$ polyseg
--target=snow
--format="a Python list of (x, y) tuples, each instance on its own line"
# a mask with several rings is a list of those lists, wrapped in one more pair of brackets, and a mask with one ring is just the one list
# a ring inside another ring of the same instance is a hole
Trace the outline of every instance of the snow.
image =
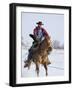
[[(48, 57), (50, 59), (51, 63), (52, 64), (48, 65), (48, 76), (63, 76), (64, 74), (64, 50), (63, 49), (61, 50), (56, 50), (54, 49)], [(30, 68), (28, 71), (28, 68), (24, 68), (24, 62), (27, 58), (28, 52), (28, 50), (22, 49), (22, 63), (21, 68), (22, 66), (21, 70), (22, 68), (21, 73), (21, 77), (36, 77), (37, 76), (35, 68), (35, 65), (36, 64), (32, 63)], [(40, 65), (40, 68), (39, 77), (44, 77), (45, 75), (45, 70), (43, 66), (44, 65)]]

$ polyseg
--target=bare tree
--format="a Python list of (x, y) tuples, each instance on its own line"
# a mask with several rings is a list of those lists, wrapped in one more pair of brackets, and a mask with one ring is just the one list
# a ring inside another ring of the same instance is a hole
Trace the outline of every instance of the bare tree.
[(53, 41), (53, 45), (52, 45), (54, 49), (64, 49), (64, 44), (61, 45), (60, 42), (61, 41), (55, 40)]
[(58, 49), (60, 45), (60, 42), (56, 40), (54, 40), (53, 43), (53, 47), (54, 49)]
[(22, 48), (27, 49), (28, 49), (30, 44), (28, 43), (30, 42), (26, 41), (24, 43), (24, 39), (25, 38), (21, 37), (21, 42)]

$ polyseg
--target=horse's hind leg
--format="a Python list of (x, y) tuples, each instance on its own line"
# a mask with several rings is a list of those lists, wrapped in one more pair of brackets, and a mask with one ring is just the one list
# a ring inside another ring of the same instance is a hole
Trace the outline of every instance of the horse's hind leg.
[(44, 67), (46, 71), (46, 76), (48, 76), (48, 70), (47, 72), (48, 69), (46, 64), (44, 64)]
[(37, 76), (39, 76), (39, 64), (37, 62), (36, 67)]

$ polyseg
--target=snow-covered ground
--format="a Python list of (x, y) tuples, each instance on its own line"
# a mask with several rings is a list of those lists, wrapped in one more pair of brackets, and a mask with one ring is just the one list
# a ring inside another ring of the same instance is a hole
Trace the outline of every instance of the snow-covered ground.
[[(48, 65), (48, 76), (63, 76), (64, 74), (64, 50), (56, 50), (54, 49), (48, 57), (50, 59), (51, 63), (52, 64)], [(22, 63), (21, 68), (22, 66), (21, 75), (23, 77), (36, 77), (37, 75), (35, 69), (35, 65), (36, 64), (32, 63), (30, 68), (28, 71), (28, 68), (24, 68), (24, 62), (27, 58), (28, 52), (28, 50), (22, 49)], [(41, 64), (40, 66), (40, 71), (39, 75), (40, 77), (45, 76), (45, 70), (43, 66)]]

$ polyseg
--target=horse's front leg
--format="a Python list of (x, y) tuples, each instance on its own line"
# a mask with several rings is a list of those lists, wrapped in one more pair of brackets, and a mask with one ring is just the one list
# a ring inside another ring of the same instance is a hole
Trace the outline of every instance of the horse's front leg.
[(46, 71), (46, 76), (48, 76), (48, 71), (47, 64), (44, 64), (44, 67)]
[(39, 63), (36, 63), (36, 68), (37, 76), (39, 76)]

